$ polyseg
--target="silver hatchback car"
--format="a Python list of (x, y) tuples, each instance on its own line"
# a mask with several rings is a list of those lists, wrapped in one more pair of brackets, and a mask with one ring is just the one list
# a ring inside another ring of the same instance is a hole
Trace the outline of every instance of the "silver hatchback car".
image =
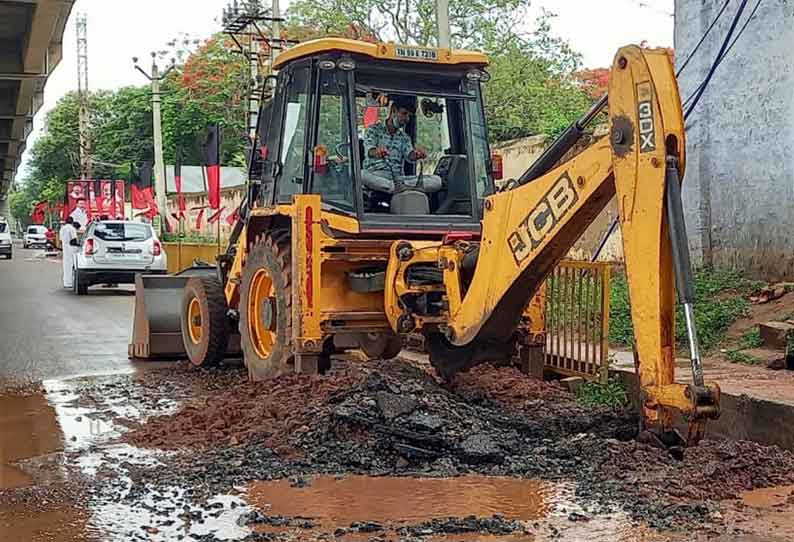
[(79, 295), (85, 295), (89, 286), (96, 284), (133, 284), (137, 273), (155, 274), (167, 274), (167, 257), (162, 245), (151, 225), (145, 223), (130, 221), (101, 221), (90, 224), (81, 241), (80, 249), (74, 257), (73, 272), (74, 292)]

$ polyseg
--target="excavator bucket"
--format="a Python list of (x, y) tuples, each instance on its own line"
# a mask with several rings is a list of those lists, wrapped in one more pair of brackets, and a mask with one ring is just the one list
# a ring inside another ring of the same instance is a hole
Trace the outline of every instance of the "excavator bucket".
[(135, 281), (135, 305), (132, 337), (128, 349), (128, 357), (139, 359), (170, 358), (186, 358), (180, 326), (180, 313), (184, 286), (192, 276), (214, 276), (216, 272), (215, 267), (195, 266), (173, 275), (137, 275)]

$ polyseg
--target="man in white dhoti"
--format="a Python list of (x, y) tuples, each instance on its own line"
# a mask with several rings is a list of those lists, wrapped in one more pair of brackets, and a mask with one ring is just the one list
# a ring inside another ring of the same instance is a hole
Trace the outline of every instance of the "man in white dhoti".
[(59, 230), (59, 237), (61, 242), (63, 257), (63, 282), (64, 288), (72, 289), (73, 285), (73, 270), (72, 268), (74, 255), (80, 248), (72, 245), (72, 240), (77, 239), (77, 231), (74, 226), (74, 220), (70, 215)]

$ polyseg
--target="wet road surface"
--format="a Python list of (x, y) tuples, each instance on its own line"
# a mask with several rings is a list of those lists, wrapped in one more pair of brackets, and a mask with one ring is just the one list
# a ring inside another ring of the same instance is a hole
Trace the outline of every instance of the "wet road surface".
[(43, 257), (45, 251), (32, 249), (25, 250), (16, 245), (13, 260), (0, 260), (0, 387), (39, 380), (128, 370), (132, 367), (127, 358), (127, 346), (129, 338), (134, 296), (131, 285), (111, 289), (99, 286), (91, 288), (87, 296), (77, 296), (63, 288), (61, 259)]
[[(40, 257), (42, 251), (16, 249), (13, 261), (0, 261), (0, 385), (15, 388), (0, 396), (0, 542), (73, 541), (269, 540), (410, 541), (415, 542), (580, 540), (590, 542), (608, 541), (719, 540), (726, 542), (787, 540), (794, 532), (794, 486), (749, 493), (719, 509), (715, 505), (703, 514), (724, 519), (719, 527), (725, 537), (654, 530), (614, 505), (608, 513), (583, 502), (574, 484), (564, 480), (534, 479), (534, 475), (492, 476), (510, 466), (497, 464), (474, 473), (449, 479), (450, 457), (431, 463), (398, 458), (396, 468), (325, 467), (277, 457), (251, 426), (251, 435), (217, 440), (210, 449), (185, 444), (171, 450), (140, 448), (122, 438), (149, 418), (184, 419), (183, 408), (205, 413), (211, 401), (233, 388), (256, 404), (276, 395), (283, 381), (254, 388), (246, 385), (242, 369), (205, 373), (192, 370), (184, 364), (129, 363), (126, 354), (134, 299), (131, 288), (91, 290), (80, 298), (61, 288), (61, 262)], [(429, 426), (435, 417), (421, 413), (424, 376), (390, 378), (376, 370), (358, 391), (379, 385), (411, 398), (414, 423)], [(327, 429), (311, 422), (327, 406), (333, 409), (343, 389), (329, 391), (325, 400), (309, 404), (302, 427), (272, 425), (274, 429), (309, 444), (315, 431)], [(246, 405), (229, 400), (206, 424), (207, 435), (220, 434), (240, 424)], [(479, 420), (484, 411), (460, 404), (450, 414), (468, 416), (458, 432), (462, 438), (472, 430), (468, 423), (507, 424), (500, 411)], [(285, 415), (277, 406), (293, 409), (300, 396), (322, 397), (311, 382), (297, 380), (288, 405), (273, 405), (269, 414), (278, 420)], [(384, 437), (342, 429), (334, 438), (376, 444)], [(422, 408), (453, 399), (443, 390), (433, 391)], [(366, 408), (381, 408), (374, 399), (351, 401)], [(542, 400), (521, 401), (532, 413)], [(565, 435), (573, 443), (594, 436)], [(510, 432), (532, 430), (531, 425), (516, 425)], [(530, 444), (513, 446), (509, 453), (519, 453)], [(536, 453), (554, 445), (552, 437)]]

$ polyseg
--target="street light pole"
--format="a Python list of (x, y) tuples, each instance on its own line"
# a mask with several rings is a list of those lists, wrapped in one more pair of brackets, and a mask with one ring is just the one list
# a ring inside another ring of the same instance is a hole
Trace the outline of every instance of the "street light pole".
[(166, 174), (163, 152), (160, 84), (175, 66), (175, 60), (171, 60), (171, 64), (162, 75), (156, 62), (156, 53), (151, 52), (152, 60), (151, 74), (147, 74), (137, 63), (137, 57), (132, 58), (135, 68), (151, 81), (153, 120), (154, 170), (155, 196), (160, 218), (161, 226), (165, 224), (167, 212), (167, 197)]

